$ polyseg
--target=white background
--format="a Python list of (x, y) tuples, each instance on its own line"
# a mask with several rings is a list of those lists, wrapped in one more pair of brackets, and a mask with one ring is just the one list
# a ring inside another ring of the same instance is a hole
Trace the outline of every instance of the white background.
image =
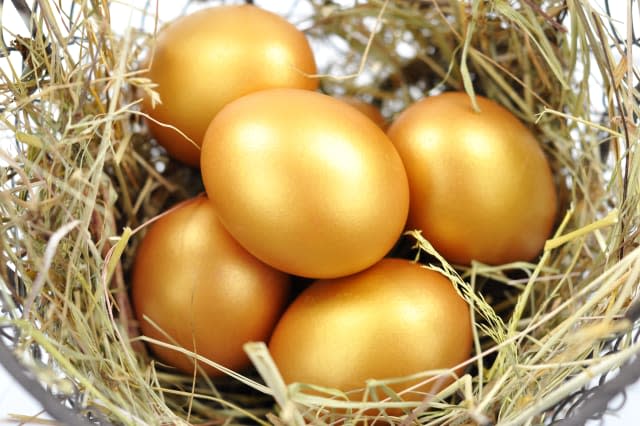
[[(30, 396), (9, 374), (0, 364), (0, 426), (21, 424), (13, 418), (11, 414), (19, 414), (25, 416), (35, 416), (42, 412), (42, 406)], [(603, 425), (608, 426), (633, 426), (640, 425), (640, 383), (629, 388), (627, 402), (622, 410), (614, 414), (605, 416)], [(611, 4), (613, 8), (612, 16), (623, 21), (626, 14), (625, 9), (627, 1), (623, 0), (612, 0)], [(289, 2), (274, 2), (262, 1), (272, 8), (277, 3), (276, 10), (283, 12), (292, 11), (288, 8)], [(639, 62), (640, 52), (634, 52), (636, 66)], [(634, 15), (639, 16), (637, 4), (634, 4)], [(623, 22), (620, 23), (621, 34), (625, 34)], [(172, 3), (164, 1), (161, 6), (167, 6)], [(12, 22), (7, 15), (3, 22)], [(615, 399), (612, 406), (616, 406), (619, 399)], [(174, 14), (170, 11), (165, 10), (169, 16)], [(126, 18), (120, 21), (126, 25)], [(47, 415), (39, 417), (50, 419)], [(602, 1), (593, 0), (597, 4)], [(10, 13), (9, 9), (4, 13)], [(635, 28), (640, 28), (637, 24)]]
[[(41, 405), (16, 382), (14, 381), (12, 376), (0, 365), (0, 426), (16, 425), (20, 422), (10, 421), (10, 415), (15, 414), (30, 416), (39, 414), (42, 410)], [(47, 416), (45, 418), (51, 418)]]

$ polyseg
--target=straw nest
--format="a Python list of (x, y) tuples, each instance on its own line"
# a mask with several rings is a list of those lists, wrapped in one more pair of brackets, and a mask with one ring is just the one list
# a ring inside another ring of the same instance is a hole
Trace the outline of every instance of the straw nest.
[[(419, 97), (450, 89), (485, 95), (503, 104), (534, 129), (553, 166), (562, 206), (554, 236), (548, 241), (538, 262), (454, 269), (436, 254), (418, 232), (409, 235), (417, 245), (412, 257), (428, 251), (431, 264), (451, 276), (473, 307), (475, 350), (465, 375), (438, 395), (421, 403), (403, 402), (401, 393), (374, 404), (380, 408), (401, 406), (408, 415), (404, 424), (539, 424), (550, 420), (552, 408), (599, 375), (616, 369), (640, 350), (632, 338), (633, 324), (625, 315), (637, 294), (640, 265), (639, 232), (638, 75), (631, 58), (631, 33), (613, 34), (610, 19), (586, 0), (524, 0), (519, 2), (467, 0), (415, 0), (340, 2), (312, 0), (313, 14), (299, 23), (316, 45), (328, 46), (333, 53), (323, 71), (322, 89), (331, 94), (349, 93), (378, 104), (389, 119)], [(156, 4), (85, 1), (63, 2), (37, 1), (27, 31), (12, 33), (5, 27), (0, 105), (2, 123), (0, 208), (2, 217), (1, 249), (0, 328), (18, 356), (58, 397), (76, 401), (75, 410), (118, 423), (289, 423), (302, 421), (321, 423), (362, 419), (366, 403), (346, 403), (342, 396), (301, 386), (283, 387), (262, 346), (248, 347), (259, 372), (215, 381), (178, 375), (156, 366), (145, 353), (128, 301), (127, 278), (137, 245), (149, 221), (172, 204), (201, 191), (198, 173), (174, 162), (149, 138), (139, 109), (141, 93), (154, 88), (141, 74), (141, 59), (161, 21), (155, 20)], [(134, 17), (123, 31), (113, 28), (130, 10)], [(603, 354), (608, 340), (619, 337), (617, 351)], [(367, 386), (384, 388), (389, 381), (371, 381)], [(628, 2), (628, 13), (638, 14), (637, 3)], [(383, 411), (377, 420), (396, 421)], [(435, 380), (433, 373), (423, 372), (423, 380)], [(184, 8), (202, 7), (204, 2), (192, 2)]]

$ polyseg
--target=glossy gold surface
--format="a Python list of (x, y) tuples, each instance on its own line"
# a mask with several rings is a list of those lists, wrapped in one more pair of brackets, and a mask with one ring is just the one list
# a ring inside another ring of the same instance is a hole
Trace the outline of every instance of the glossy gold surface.
[(274, 89), (248, 95), (229, 104), (217, 115), (206, 133), (202, 149), (201, 169), (206, 192), (215, 204), (222, 222), (232, 235), (252, 254), (278, 269), (300, 276), (316, 278), (337, 277), (357, 272), (377, 262), (393, 247), (404, 227), (409, 205), (407, 177), (398, 153), (382, 130), (356, 109), (336, 99), (314, 92), (291, 89)]
[(386, 121), (378, 108), (372, 104), (366, 102), (357, 98), (349, 96), (345, 96), (336, 98), (352, 106), (357, 109), (368, 117), (376, 124), (381, 128), (384, 129), (386, 128)]
[[(472, 343), (471, 323), (468, 305), (455, 291), (452, 283), (442, 275), (403, 259), (384, 259), (369, 269), (353, 276), (330, 280), (319, 280), (303, 291), (289, 307), (276, 327), (269, 345), (271, 353), (286, 383), (301, 382), (348, 391), (364, 388), (366, 379), (385, 379), (408, 375), (427, 370), (452, 368), (470, 357)], [(397, 391), (404, 389), (412, 382), (392, 386)], [(428, 392), (433, 389), (431, 384), (421, 388), (419, 392)], [(406, 398), (423, 398), (424, 394), (416, 393)], [(362, 393), (354, 393), (354, 399), (361, 397)], [(451, 381), (446, 379), (439, 389)]]
[(498, 264), (534, 258), (540, 251), (551, 232), (557, 209), (557, 200), (551, 170), (542, 150), (532, 133), (508, 110), (485, 98), (477, 97), (481, 112), (473, 112), (468, 96), (464, 93), (447, 93), (442, 95), (426, 98), (407, 108), (389, 128), (388, 134), (403, 159), (409, 178), (412, 198), (407, 228), (422, 230), (423, 234), (445, 258), (454, 263), (468, 264), (474, 259), (485, 263)]
[[(158, 33), (152, 63), (148, 77), (159, 85), (156, 89), (161, 96), (162, 104), (153, 109), (149, 99), (145, 98), (143, 107), (154, 119), (177, 127), (199, 145), (210, 121), (225, 104), (243, 95), (259, 90), (276, 87), (289, 87), (314, 90), (318, 87), (318, 79), (305, 77), (317, 71), (312, 51), (303, 33), (280, 16), (254, 6), (242, 5), (238, 6), (220, 6), (202, 10), (173, 21)], [(148, 121), (151, 131), (172, 156), (192, 166), (197, 166), (199, 162), (199, 150), (173, 130)]]
[[(139, 246), (135, 261), (132, 283), (132, 299), (137, 317), (144, 335), (163, 341), (170, 341), (142, 317), (146, 315), (182, 346), (229, 368), (242, 369), (250, 363), (241, 346), (248, 341), (267, 341), (274, 326), (286, 303), (290, 288), (287, 276), (260, 262), (249, 254), (232, 239), (219, 222), (212, 204), (203, 196), (182, 205), (153, 224)], [(151, 349), (161, 361), (189, 374), (193, 374), (193, 362), (175, 351), (151, 345)], [(200, 363), (210, 375), (220, 375), (217, 370)]]

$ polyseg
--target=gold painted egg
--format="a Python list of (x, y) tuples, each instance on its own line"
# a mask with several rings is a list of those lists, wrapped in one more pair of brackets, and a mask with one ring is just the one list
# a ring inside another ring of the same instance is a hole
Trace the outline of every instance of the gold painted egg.
[[(148, 76), (157, 86), (156, 90), (160, 95), (162, 103), (153, 107), (149, 98), (144, 99), (143, 108), (154, 120), (174, 126), (183, 132), (197, 144), (201, 145), (204, 133), (210, 121), (225, 104), (248, 93), (274, 87), (287, 87), (314, 90), (318, 87), (318, 80), (307, 76), (316, 73), (316, 66), (312, 50), (304, 34), (293, 25), (278, 15), (251, 5), (228, 5), (204, 9), (177, 19), (158, 32), (149, 69)], [(164, 146), (172, 157), (192, 166), (199, 165), (199, 149), (173, 129), (149, 120), (148, 125), (160, 144)]]
[[(179, 206), (154, 222), (137, 250), (132, 279), (132, 300), (137, 319), (144, 335), (160, 341), (177, 344), (224, 366), (236, 370), (248, 367), (249, 361), (242, 347), (248, 341), (267, 341), (288, 300), (290, 288), (288, 276), (268, 266), (254, 258), (235, 242), (219, 222), (213, 205), (204, 197), (197, 197)], [(156, 345), (149, 346), (161, 361), (188, 374), (193, 374), (193, 361), (179, 352)], [(221, 375), (218, 369), (199, 363), (211, 375)]]
[(202, 149), (201, 168), (205, 189), (216, 208), (223, 224), (239, 243), (255, 256), (275, 268), (296, 275), (314, 278), (337, 277), (354, 273), (371, 266), (387, 254), (402, 233), (408, 212), (409, 194), (407, 179), (403, 164), (392, 143), (379, 127), (355, 108), (329, 96), (305, 90), (287, 89), (272, 89), (251, 94), (230, 103), (221, 110), (211, 123), (205, 136)]
[(531, 260), (539, 253), (552, 230), (557, 210), (557, 198), (551, 169), (540, 145), (530, 130), (521, 123), (511, 112), (489, 99), (477, 97), (481, 112), (475, 112), (466, 93), (453, 92), (423, 99), (409, 107), (397, 117), (388, 130), (388, 134), (403, 159), (409, 179), (411, 203), (407, 227), (411, 229), (420, 229), (424, 235), (443, 256), (453, 263), (468, 264), (473, 260), (493, 264)]
[[(469, 358), (472, 347), (472, 333), (469, 306), (458, 294), (450, 280), (441, 274), (406, 260), (386, 258), (367, 270), (347, 277), (316, 281), (299, 295), (286, 311), (277, 325), (269, 344), (270, 351), (286, 383), (307, 383), (348, 392), (363, 389), (367, 379), (386, 379), (406, 376), (428, 370), (453, 368)], [(410, 400), (419, 400), (436, 389), (435, 381), (403, 396)], [(391, 385), (396, 392), (418, 382), (414, 380)], [(436, 387), (441, 389), (453, 381), (447, 377)], [(351, 399), (360, 401), (363, 392), (355, 392)], [(385, 398), (384, 392), (378, 392), (378, 398)]]

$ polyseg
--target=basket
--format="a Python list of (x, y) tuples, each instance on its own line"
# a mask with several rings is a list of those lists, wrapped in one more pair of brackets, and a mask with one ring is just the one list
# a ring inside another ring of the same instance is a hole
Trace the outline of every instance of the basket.
[[(537, 261), (493, 266), (476, 263), (464, 268), (449, 265), (418, 232), (407, 232), (408, 255), (448, 274), (473, 308), (475, 348), (463, 376), (436, 396), (412, 403), (392, 392), (378, 404), (381, 413), (371, 417), (357, 401), (344, 410), (344, 402), (330, 392), (301, 384), (285, 387), (263, 344), (246, 346), (255, 369), (215, 380), (181, 375), (156, 364), (147, 351), (132, 314), (127, 284), (136, 249), (150, 221), (170, 206), (202, 191), (198, 171), (171, 160), (148, 133), (140, 106), (141, 95), (154, 89), (141, 70), (155, 30), (172, 17), (224, 2), (191, 0), (170, 9), (164, 1), (74, 1), (62, 2), (14, 0), (2, 10), (1, 79), (0, 211), (2, 216), (0, 290), (0, 361), (63, 424), (352, 424), (497, 425), (581, 424), (610, 410), (609, 401), (638, 378), (640, 303), (636, 302), (640, 272), (639, 95), (638, 39), (631, 24), (640, 17), (640, 4), (633, 0), (597, 4), (588, 0), (421, 0), (371, 1), (298, 0), (279, 10), (308, 35), (318, 55), (322, 92), (334, 95), (351, 95), (378, 106), (389, 121), (418, 98), (453, 89), (484, 95), (507, 107), (536, 133), (554, 170), (561, 207), (555, 230)], [(378, 378), (366, 386), (383, 389), (391, 378)], [(384, 411), (400, 401), (402, 417)], [(426, 381), (435, 373), (423, 372)]]

